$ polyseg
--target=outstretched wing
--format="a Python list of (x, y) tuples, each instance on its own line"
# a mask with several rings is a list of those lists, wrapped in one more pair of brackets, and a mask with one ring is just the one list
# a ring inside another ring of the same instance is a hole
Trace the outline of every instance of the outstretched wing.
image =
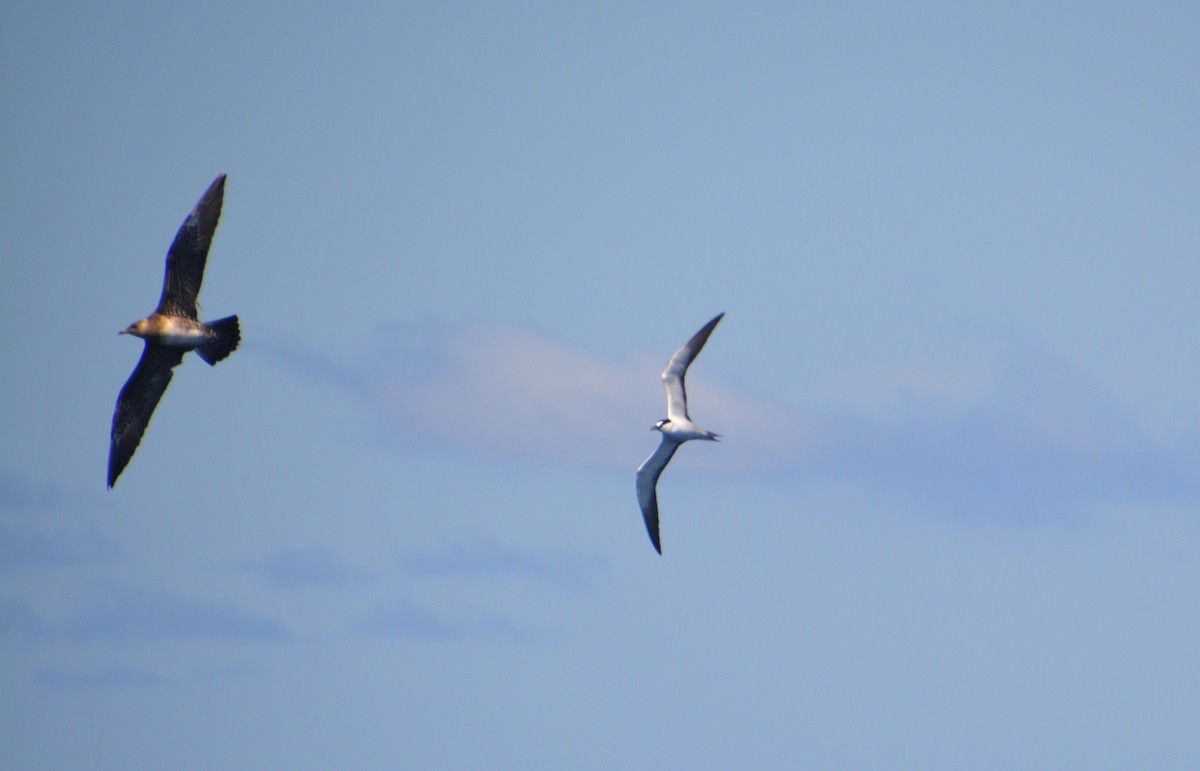
[(656, 487), (659, 478), (680, 445), (664, 435), (659, 447), (638, 467), (636, 481), (637, 495), (649, 536), (656, 551), (661, 555), (661, 548), (659, 526), (659, 515), (657, 501)]
[(691, 420), (688, 415), (685, 382), (686, 371), (705, 344), (709, 336), (723, 317), (723, 312), (712, 319), (672, 356), (661, 375), (667, 397), (667, 416), (670, 421)]
[(108, 487), (112, 488), (117, 478), (127, 465), (138, 446), (154, 411), (172, 378), (172, 369), (182, 361), (185, 349), (169, 348), (147, 342), (140, 360), (119, 394), (113, 418), (108, 469)]
[(168, 315), (182, 316), (192, 319), (197, 319), (197, 300), (201, 287), (208, 252), (220, 217), (226, 176), (222, 174), (213, 182), (179, 229), (167, 255), (163, 289), (157, 312)]

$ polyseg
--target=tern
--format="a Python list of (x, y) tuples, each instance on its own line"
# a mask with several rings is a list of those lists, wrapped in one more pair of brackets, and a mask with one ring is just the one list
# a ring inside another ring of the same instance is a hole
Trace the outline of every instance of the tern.
[(667, 417), (658, 421), (651, 429), (661, 432), (661, 444), (637, 469), (636, 487), (638, 500), (652, 544), (658, 553), (662, 554), (659, 529), (659, 517), (656, 487), (660, 476), (681, 444), (692, 439), (718, 440), (720, 436), (693, 423), (688, 413), (685, 385), (685, 376), (689, 366), (700, 352), (712, 332), (723, 317), (722, 312), (712, 319), (671, 357), (661, 375), (667, 398)]
[(237, 315), (204, 324), (197, 317), (197, 302), (209, 249), (221, 212), (226, 177), (223, 173), (213, 182), (179, 229), (167, 255), (163, 290), (155, 312), (123, 329), (119, 334), (130, 334), (143, 339), (145, 343), (141, 358), (119, 395), (113, 417), (107, 479), (110, 490), (136, 450), (157, 405), (171, 381), (173, 368), (181, 363), (185, 353), (193, 349), (208, 365), (214, 365), (232, 353), (241, 341)]

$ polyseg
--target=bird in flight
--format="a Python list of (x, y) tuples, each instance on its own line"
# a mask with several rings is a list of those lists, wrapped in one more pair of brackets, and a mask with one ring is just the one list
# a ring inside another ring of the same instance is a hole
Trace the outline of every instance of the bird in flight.
[(213, 182), (179, 229), (167, 255), (164, 283), (158, 307), (151, 315), (130, 325), (119, 333), (137, 336), (144, 340), (144, 349), (140, 360), (120, 392), (113, 417), (107, 479), (110, 490), (137, 448), (155, 409), (171, 380), (173, 368), (180, 364), (186, 351), (194, 350), (211, 366), (233, 353), (241, 340), (237, 315), (206, 323), (197, 320), (197, 302), (209, 249), (221, 212), (226, 177), (223, 173)]
[(685, 385), (685, 376), (689, 366), (700, 352), (712, 332), (723, 317), (722, 312), (712, 319), (671, 357), (661, 375), (667, 398), (667, 417), (658, 421), (651, 429), (661, 432), (660, 446), (638, 467), (636, 482), (637, 495), (649, 536), (656, 551), (662, 554), (659, 529), (659, 517), (656, 487), (660, 476), (681, 444), (691, 439), (718, 440), (719, 436), (696, 425), (688, 415)]

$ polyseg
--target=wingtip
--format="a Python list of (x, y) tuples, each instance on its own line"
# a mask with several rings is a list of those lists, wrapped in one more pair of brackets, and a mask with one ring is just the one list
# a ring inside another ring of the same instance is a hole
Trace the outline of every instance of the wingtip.
[(220, 198), (223, 203), (223, 198), (226, 180), (226, 174), (222, 172), (215, 178), (204, 195), (201, 200), (201, 204)]
[(643, 505), (642, 512), (646, 531), (650, 541), (656, 552), (661, 556), (662, 552), (659, 529), (659, 522), (657, 508), (656, 504), (652, 503), (647, 507)]
[(643, 511), (648, 536), (656, 552), (661, 556), (662, 552), (657, 511), (654, 511), (653, 516), (649, 516)]

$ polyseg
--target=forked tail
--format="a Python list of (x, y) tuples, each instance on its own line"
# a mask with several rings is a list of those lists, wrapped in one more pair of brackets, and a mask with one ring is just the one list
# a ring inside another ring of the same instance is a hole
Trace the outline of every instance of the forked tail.
[(199, 356), (210, 365), (214, 365), (228, 356), (236, 349), (240, 342), (240, 330), (237, 316), (235, 315), (205, 324), (208, 331), (208, 339), (204, 344), (196, 349)]

